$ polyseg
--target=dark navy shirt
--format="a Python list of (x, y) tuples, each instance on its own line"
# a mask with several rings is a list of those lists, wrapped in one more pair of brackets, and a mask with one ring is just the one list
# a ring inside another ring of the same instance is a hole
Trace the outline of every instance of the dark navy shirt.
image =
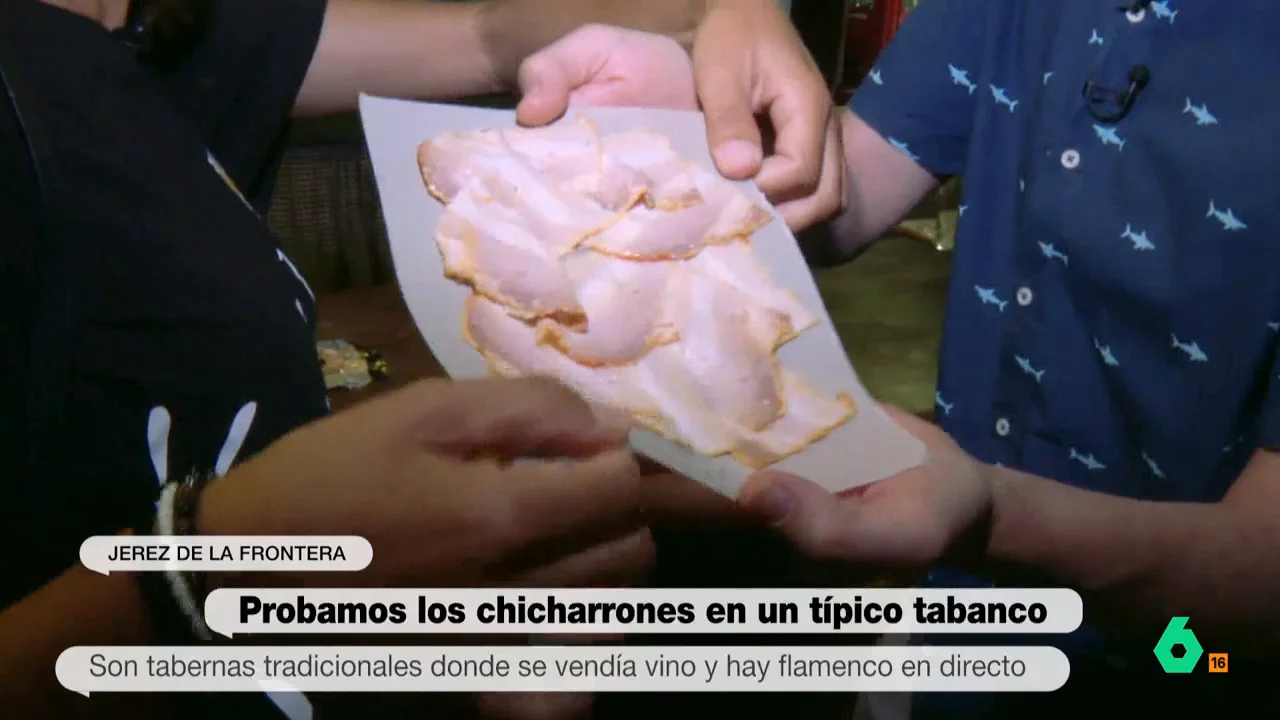
[[(1280, 214), (1274, 179), (1280, 166), (1280, 57), (1280, 3), (1172, 0), (1121, 7), (1117, 0), (1074, 0), (1063, 2), (925, 0), (907, 20), (851, 102), (853, 110), (898, 149), (938, 176), (962, 176), (963, 194), (943, 342), (937, 406), (938, 423), (975, 457), (1092, 490), (1148, 500), (1209, 502), (1220, 500), (1256, 448), (1280, 449)], [(1076, 659), (1072, 676), (1083, 676), (1108, 646), (1106, 636), (1088, 628), (1061, 643)], [(929, 581), (941, 587), (985, 583), (940, 569)], [(979, 701), (949, 698), (940, 716), (961, 717)], [(916, 698), (919, 718), (937, 698)], [(997, 705), (985, 705), (977, 717), (993, 717)], [(1125, 113), (1124, 91), (1137, 88)], [(1144, 646), (1140, 662), (1151, 663), (1150, 646)]]
[[(258, 453), (283, 434), (327, 413), (327, 398), (315, 349), (315, 312), (312, 293), (262, 219), (286, 124), (318, 41), (325, 10), (325, 0), (216, 0), (205, 34), (189, 57), (167, 69), (148, 65), (96, 22), (37, 0), (2, 0), (0, 57), (18, 112), (0, 95), (0, 377), (5, 385), (0, 404), (0, 538), (7, 551), (0, 560), (0, 608), (21, 598), (77, 562), (77, 549), (86, 537), (131, 527), (145, 530), (160, 483), (195, 471), (220, 473)], [(182, 717), (279, 717), (263, 697), (250, 694), (182, 698)], [(40, 186), (53, 212), (42, 208)]]

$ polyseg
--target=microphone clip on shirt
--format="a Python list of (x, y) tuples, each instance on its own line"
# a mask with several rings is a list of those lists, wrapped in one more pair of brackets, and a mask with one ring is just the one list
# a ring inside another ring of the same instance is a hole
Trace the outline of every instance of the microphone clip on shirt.
[(1129, 85), (1123, 89), (1108, 88), (1092, 80), (1087, 81), (1084, 86), (1082, 92), (1088, 110), (1092, 117), (1100, 122), (1113, 124), (1118, 122), (1129, 113), (1138, 96), (1150, 81), (1150, 70), (1144, 65), (1135, 65), (1129, 70)]

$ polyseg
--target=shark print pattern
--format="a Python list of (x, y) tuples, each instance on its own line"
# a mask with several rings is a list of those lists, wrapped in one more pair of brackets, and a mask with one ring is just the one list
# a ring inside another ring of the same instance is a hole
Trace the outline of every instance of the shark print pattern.
[(953, 84), (965, 88), (971, 96), (976, 91), (977, 85), (970, 80), (967, 71), (948, 63), (949, 74)]
[(1208, 210), (1205, 217), (1216, 219), (1222, 226), (1224, 230), (1231, 231), (1237, 231), (1247, 229), (1247, 225), (1235, 216), (1234, 212), (1230, 209), (1224, 210), (1219, 210), (1215, 205), (1214, 201), (1210, 199)]
[(994, 289), (974, 286), (975, 291), (981, 303), (993, 305), (997, 307), (1002, 314), (1005, 310), (1008, 302), (999, 298), (996, 294)]
[(868, 72), (868, 77), (875, 85), (882, 85), (884, 84), (881, 71), (879, 68), (874, 68)]
[(1133, 249), (1140, 251), (1149, 251), (1155, 249), (1155, 245), (1149, 240), (1145, 231), (1135, 232), (1130, 224), (1126, 224), (1125, 228), (1121, 235), (1121, 239), (1126, 239), (1132, 242)]
[(992, 83), (989, 87), (994, 100), (999, 105), (1006, 106), (1010, 113), (1014, 112), (1019, 101), (1010, 98), (1004, 89), (1000, 88)]
[(1093, 124), (1094, 133), (1104, 146), (1114, 146), (1119, 150), (1123, 150), (1126, 141), (1120, 136), (1114, 127), (1109, 127), (1099, 124)]
[(1034, 378), (1035, 382), (1038, 384), (1042, 383), (1043, 378), (1045, 371), (1041, 369), (1036, 369), (1029, 359), (1019, 355), (1014, 355), (1015, 361), (1024, 373)]
[(914, 161), (919, 163), (920, 157), (911, 151), (907, 143), (890, 137), (888, 141), (892, 147), (905, 155)]
[(1187, 97), (1183, 113), (1193, 115), (1198, 126), (1216, 125), (1218, 122), (1217, 118), (1209, 111), (1207, 105), (1203, 104), (1197, 105), (1193, 104), (1191, 98)]
[(1146, 452), (1142, 452), (1141, 456), (1153, 476), (1161, 479), (1165, 479), (1165, 474), (1159, 466)]
[(1172, 335), (1172, 347), (1183, 352), (1189, 361), (1197, 363), (1204, 363), (1208, 361), (1208, 355), (1202, 350), (1197, 342), (1191, 342), (1189, 343), (1180, 341), (1176, 335)]
[(941, 393), (942, 392), (935, 392), (935, 405), (942, 410), (945, 416), (950, 416), (954, 407), (954, 404), (950, 404), (945, 401)]
[[(934, 422), (973, 457), (1092, 491), (1156, 502), (1216, 502), (1259, 447), (1280, 447), (1280, 271), (1280, 208), (1255, 181), (1273, 175), (1275, 130), (1264, 119), (1280, 116), (1280, 97), (1261, 81), (1280, 77), (1280, 55), (1258, 35), (1263, 27), (1280, 27), (1280, 3), (1251, 3), (1248, 12), (1223, 11), (1224, 4), (1170, 0), (1154, 3), (1008, 2), (989, 12), (974, 12), (964, 0), (929, 0), (914, 9), (905, 30), (873, 62), (890, 82), (882, 87), (866, 82), (850, 105), (884, 137), (905, 140), (938, 176), (963, 178), (956, 209), (936, 391), (931, 403)], [(948, 695), (921, 713), (931, 716), (1052, 716), (1047, 699), (1028, 712), (1003, 699), (975, 703)], [(926, 587), (988, 587), (994, 578), (958, 571), (948, 577), (936, 569)], [(1139, 65), (1150, 70), (1149, 82), (1125, 101), (1130, 76)], [(1247, 436), (1226, 456), (1220, 450), (1242, 434)], [(1101, 718), (1107, 709), (1101, 699), (1088, 709)]]
[(1049, 260), (1059, 260), (1064, 265), (1069, 265), (1069, 258), (1055, 247), (1053, 244), (1041, 241), (1038, 242), (1042, 255)]
[(1154, 15), (1159, 19), (1166, 20), (1169, 24), (1173, 24), (1179, 11), (1171, 8), (1168, 0), (1158, 0), (1150, 3), (1150, 7)]
[(1120, 365), (1109, 346), (1102, 345), (1099, 340), (1095, 337), (1093, 341), (1094, 345), (1104, 364), (1108, 366), (1115, 367)]
[(1106, 465), (1097, 460), (1092, 453), (1086, 454), (1082, 453), (1074, 447), (1069, 449), (1068, 458), (1079, 463), (1088, 469), (1095, 472), (1106, 469)]

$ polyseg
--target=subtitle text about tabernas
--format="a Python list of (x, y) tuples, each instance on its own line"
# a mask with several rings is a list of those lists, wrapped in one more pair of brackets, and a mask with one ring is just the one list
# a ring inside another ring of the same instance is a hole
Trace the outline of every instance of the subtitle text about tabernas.
[(423, 633), (427, 634), (562, 633), (695, 633), (702, 634), (943, 632), (1070, 633), (1079, 627), (1084, 613), (1080, 596), (1070, 589), (862, 589), (710, 590), (624, 589), (497, 590), (487, 589), (328, 589), (324, 590), (218, 589), (209, 595), (204, 605), (207, 626), (222, 635), (298, 633)]
[(99, 692), (258, 692), (264, 690), (344, 692), (463, 692), (486, 691), (544, 692), (611, 691), (642, 692), (720, 691), (801, 692), (842, 691), (991, 691), (1050, 692), (1064, 685), (1070, 673), (1069, 659), (1057, 648), (1028, 646), (1008, 647), (666, 647), (522, 646), (506, 647), (257, 647), (217, 646), (183, 647), (73, 647), (62, 653), (55, 668), (61, 685), (84, 695)]

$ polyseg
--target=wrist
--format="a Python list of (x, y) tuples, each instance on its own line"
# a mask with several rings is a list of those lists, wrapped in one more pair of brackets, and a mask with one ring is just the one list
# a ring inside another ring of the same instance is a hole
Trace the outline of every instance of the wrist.
[(971, 519), (954, 542), (947, 561), (968, 572), (978, 575), (989, 574), (992, 562), (992, 541), (997, 521), (996, 488), (1000, 483), (1001, 468), (969, 458), (969, 466), (966, 470), (968, 477), (961, 479), (975, 487), (975, 503), (969, 510)]

